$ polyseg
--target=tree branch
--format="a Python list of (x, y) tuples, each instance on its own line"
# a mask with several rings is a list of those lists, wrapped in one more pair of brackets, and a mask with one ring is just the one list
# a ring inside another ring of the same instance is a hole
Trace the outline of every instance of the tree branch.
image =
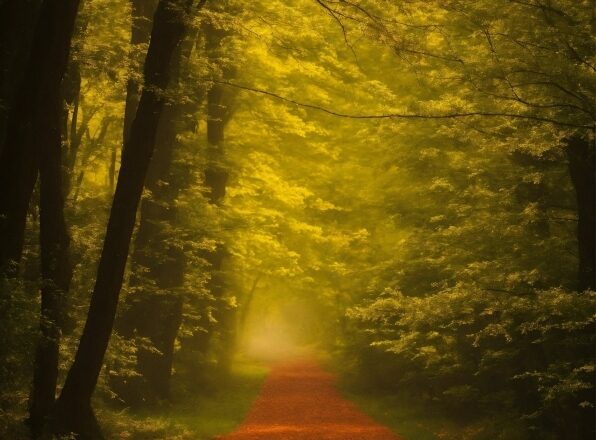
[(539, 116), (499, 112), (488, 112), (478, 111), (437, 114), (397, 113), (375, 114), (352, 114), (335, 111), (318, 105), (300, 102), (269, 91), (225, 81), (217, 80), (213, 82), (235, 88), (260, 94), (302, 107), (316, 110), (333, 116), (352, 119), (418, 119), (422, 120), (435, 119), (454, 119), (474, 117), (499, 117), (513, 119), (527, 120), (545, 123), (550, 123), (554, 125), (587, 129), (594, 129), (593, 125), (582, 125)]

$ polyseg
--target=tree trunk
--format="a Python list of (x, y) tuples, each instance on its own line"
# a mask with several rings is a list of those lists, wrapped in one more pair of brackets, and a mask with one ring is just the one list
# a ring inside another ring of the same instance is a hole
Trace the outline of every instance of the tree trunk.
[(0, 156), (1, 156), (7, 129), (8, 116), (14, 102), (21, 81), (27, 69), (35, 27), (37, 20), (41, 0), (2, 0), (0, 4)]
[[(227, 183), (229, 175), (225, 165), (225, 127), (231, 116), (230, 96), (220, 85), (213, 81), (207, 95), (207, 156), (208, 162), (204, 173), (205, 183), (209, 190), (207, 195), (210, 203), (214, 205), (220, 205), (225, 196)], [(211, 265), (211, 277), (207, 286), (211, 294), (217, 302), (215, 312), (219, 327), (221, 339), (217, 355), (221, 369), (225, 373), (230, 364), (232, 351), (235, 344), (235, 326), (236, 318), (232, 309), (224, 297), (225, 291), (225, 278), (222, 270), (227, 251), (224, 243), (219, 243), (214, 251), (206, 254), (205, 258)], [(226, 61), (223, 55), (222, 46), (223, 40), (229, 31), (221, 28), (216, 23), (209, 21), (204, 25), (206, 52), (211, 64), (218, 66), (220, 71), (213, 75), (214, 79), (221, 76), (228, 79), (234, 75), (233, 69)]]
[[(126, 299), (125, 311), (115, 326), (123, 336), (131, 338), (135, 335), (149, 339), (158, 352), (140, 346), (137, 353), (137, 370), (142, 376), (136, 380), (121, 381), (116, 377), (111, 385), (125, 402), (135, 405), (170, 398), (170, 384), (175, 342), (182, 319), (183, 301), (178, 290), (183, 286), (186, 263), (185, 251), (176, 242), (175, 229), (177, 225), (177, 207), (175, 201), (180, 193), (191, 181), (191, 174), (175, 162), (175, 152), (179, 146), (178, 133), (188, 129), (184, 116), (194, 111), (194, 102), (175, 97), (166, 104), (158, 128), (155, 156), (151, 163), (145, 183), (151, 194), (141, 202), (141, 217), (132, 256), (132, 274), (130, 285), (133, 292)], [(172, 66), (171, 88), (179, 87), (184, 68), (191, 55), (194, 42), (190, 35), (177, 51)]]
[(45, 421), (55, 400), (58, 366), (59, 347), (61, 331), (66, 313), (65, 306), (65, 297), (69, 290), (72, 273), (69, 257), (69, 237), (64, 216), (64, 199), (62, 189), (61, 143), (60, 128), (60, 94), (55, 96), (55, 111), (48, 113), (46, 129), (44, 133), (48, 136), (42, 144), (40, 167), (40, 224), (41, 270), (42, 278), (41, 299), (40, 335), (35, 356), (33, 388), (30, 396), (29, 423), (34, 438), (38, 438), (42, 433)]
[[(74, 207), (78, 198), (82, 183), (89, 160), (93, 152), (97, 151), (98, 146), (101, 145), (107, 135), (109, 126), (114, 121), (113, 117), (108, 116), (102, 120), (100, 129), (98, 134), (92, 138), (89, 134), (88, 127), (81, 127), (80, 132), (84, 129), (87, 135), (87, 142), (85, 150), (82, 151), (79, 167), (79, 172), (72, 188), (68, 188), (68, 192), (64, 194), (72, 194), (70, 204), (70, 206)], [(83, 136), (82, 132), (79, 136)]]
[(144, 53), (140, 49), (141, 45), (148, 45), (151, 35), (153, 18), (157, 5), (157, 0), (130, 0), (131, 11), (132, 15), (131, 20), (131, 44), (133, 53), (138, 64), (138, 67), (130, 76), (127, 83), (127, 89), (123, 130), (123, 145), (125, 145), (131, 129), (139, 101), (141, 88), (142, 84), (136, 79), (136, 74), (140, 69)]
[(16, 276), (22, 252), (27, 210), (37, 178), (39, 163), (39, 142), (45, 140), (46, 136), (41, 134), (48, 112), (53, 110), (54, 93), (60, 90), (60, 84), (66, 70), (75, 16), (79, 1), (75, 0), (64, 1), (46, 0), (42, 5), (32, 45), (31, 53), (25, 73), (9, 115), (5, 142), (0, 159), (0, 187), (15, 189), (0, 192), (0, 275)]
[(241, 304), (241, 307), (239, 311), (238, 322), (238, 326), (237, 330), (238, 334), (243, 335), (246, 329), (246, 324), (247, 320), (254, 297), (256, 291), (260, 280), (263, 274), (259, 272), (254, 279), (250, 289), (244, 298)]
[[(137, 72), (140, 71), (140, 66), (145, 52), (140, 49), (142, 44), (148, 44), (150, 39), (152, 27), (153, 18), (157, 5), (157, 0), (129, 0), (131, 9), (131, 46), (136, 62), (133, 67), (134, 72), (129, 72), (129, 78), (127, 82), (127, 90), (124, 115), (123, 128), (123, 141), (122, 145), (125, 145), (136, 113), (139, 101), (142, 84), (136, 78)], [(111, 154), (108, 175), (109, 195), (113, 194), (118, 152), (117, 148), (113, 147)]]
[[(62, 298), (68, 292), (71, 276), (71, 270), (68, 255), (69, 239), (64, 218), (62, 187), (61, 132), (61, 101), (60, 84), (66, 70), (72, 36), (79, 0), (44, 2), (36, 30), (32, 62), (28, 69), (36, 71), (38, 87), (32, 86), (34, 93), (28, 95), (34, 107), (29, 109), (28, 120), (17, 120), (19, 132), (9, 131), (8, 143), (5, 152), (15, 152), (15, 148), (22, 146), (34, 158), (41, 157), (40, 216), (41, 269), (42, 276), (40, 334), (35, 358), (33, 387), (30, 398), (30, 417), (28, 421), (35, 437), (40, 435), (46, 417), (54, 401), (56, 388), (61, 317), (64, 311)], [(20, 233), (21, 247), (27, 207), (32, 190), (32, 185), (22, 195), (19, 215), (20, 229), (11, 231)], [(24, 174), (30, 185), (34, 183), (37, 170), (30, 158), (18, 155), (22, 166), (29, 165), (28, 172)], [(12, 256), (16, 262), (20, 256), (20, 248)], [(24, 175), (16, 173), (10, 177), (17, 178)], [(9, 218), (13, 218), (14, 212), (8, 212)], [(30, 130), (28, 134), (21, 132), (26, 128)]]
[(164, 90), (168, 84), (172, 55), (184, 36), (185, 23), (193, 0), (160, 0), (155, 15), (152, 33), (144, 70), (145, 85), (131, 129), (122, 154), (122, 161), (103, 248), (98, 267), (97, 279), (92, 295), (87, 319), (73, 364), (68, 373), (60, 396), (55, 406), (52, 423), (52, 431), (57, 434), (75, 433), (82, 439), (103, 438), (91, 407), (90, 400), (96, 385), (112, 330), (137, 210), (155, 143), (158, 122), (164, 105)]
[[(225, 100), (226, 96), (223, 88), (214, 81), (207, 94), (207, 145), (208, 163), (204, 172), (206, 184), (210, 190), (208, 194), (210, 203), (219, 204), (225, 195), (228, 173), (223, 164), (225, 155), (224, 144), (224, 129), (230, 117), (230, 109)], [(219, 29), (212, 23), (205, 23), (206, 51), (211, 64), (221, 64), (222, 55), (221, 50), (222, 39), (226, 35), (226, 31)], [(222, 75), (228, 79), (233, 74), (228, 67), (220, 66)]]
[(578, 288), (580, 292), (587, 289), (596, 290), (596, 208), (596, 190), (595, 147), (593, 141), (577, 136), (569, 140), (566, 151), (570, 176), (576, 195), (578, 220), (577, 225), (577, 235), (579, 266), (578, 271)]

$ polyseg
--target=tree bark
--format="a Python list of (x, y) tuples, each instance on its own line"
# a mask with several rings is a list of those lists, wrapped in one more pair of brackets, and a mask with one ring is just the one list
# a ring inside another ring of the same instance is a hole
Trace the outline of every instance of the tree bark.
[(596, 198), (596, 163), (594, 142), (584, 137), (576, 136), (568, 141), (566, 152), (568, 161), (569, 172), (576, 196), (578, 221), (577, 222), (578, 266), (578, 290), (583, 291), (588, 289), (596, 290)]
[[(153, 18), (157, 5), (157, 0), (130, 0), (131, 12), (131, 45), (135, 56), (138, 56), (137, 62), (140, 67), (143, 53), (136, 53), (140, 52), (139, 47), (144, 44), (148, 44), (151, 36)], [(137, 109), (140, 97), (141, 85), (136, 78), (136, 72), (133, 71), (127, 82), (127, 89), (124, 118), (123, 133), (123, 145), (125, 145), (130, 132)]]
[(55, 95), (55, 112), (48, 113), (45, 133), (47, 137), (42, 145), (40, 168), (40, 224), (41, 270), (42, 277), (41, 296), (40, 337), (37, 346), (34, 367), (33, 389), (30, 396), (29, 423), (34, 439), (41, 436), (46, 417), (48, 416), (55, 399), (58, 370), (58, 362), (60, 338), (66, 314), (65, 298), (69, 290), (72, 273), (69, 257), (69, 246), (70, 240), (64, 216), (64, 202), (62, 182), (60, 119), (60, 95)]
[[(223, 163), (225, 155), (224, 144), (224, 129), (231, 115), (230, 108), (227, 104), (225, 92), (222, 86), (213, 81), (207, 95), (207, 147), (208, 163), (204, 172), (206, 184), (210, 190), (208, 194), (210, 203), (219, 204), (225, 196), (228, 173)], [(209, 22), (205, 24), (206, 51), (210, 62), (216, 65), (221, 63), (222, 54), (221, 50), (222, 40), (226, 34), (225, 30), (219, 29), (214, 23)], [(231, 68), (221, 65), (221, 75), (228, 79), (233, 75)]]
[[(69, 238), (64, 217), (64, 203), (62, 191), (61, 127), (62, 103), (60, 85), (66, 70), (75, 20), (79, 4), (78, 0), (47, 1), (43, 4), (35, 35), (32, 63), (29, 67), (30, 77), (37, 76), (37, 87), (32, 85), (34, 93), (27, 96), (30, 100), (27, 104), (35, 104), (29, 111), (28, 120), (17, 119), (19, 132), (9, 131), (8, 143), (5, 152), (16, 153), (15, 148), (22, 147), (35, 158), (39, 157), (41, 181), (40, 188), (40, 233), (42, 282), (41, 296), (40, 338), (37, 347), (34, 365), (34, 376), (29, 409), (30, 416), (28, 421), (34, 437), (38, 437), (41, 433), (44, 422), (54, 401), (58, 370), (58, 359), (61, 319), (64, 312), (63, 299), (68, 292), (71, 276), (71, 268), (69, 260)], [(11, 256), (17, 262), (21, 251), (26, 211), (38, 170), (30, 157), (18, 156), (23, 168), (29, 167), (24, 174), (13, 173), (12, 178), (26, 177), (29, 185), (21, 194), (18, 223), (19, 231), (9, 228), (2, 232), (19, 232), (20, 245)], [(14, 219), (14, 212), (8, 212), (8, 219)], [(23, 133), (26, 127), (31, 133)]]
[(22, 252), (27, 210), (37, 178), (39, 166), (39, 143), (44, 141), (45, 137), (42, 132), (48, 112), (53, 110), (54, 93), (60, 90), (60, 84), (66, 70), (75, 17), (79, 1), (75, 0), (64, 1), (46, 0), (41, 7), (30, 56), (26, 70), (8, 118), (6, 138), (0, 159), (0, 188), (14, 188), (14, 190), (0, 192), (0, 275), (16, 276)]
[[(207, 19), (202, 28), (205, 39), (205, 51), (211, 65), (217, 68), (212, 74), (213, 80), (206, 94), (207, 102), (207, 139), (206, 155), (207, 163), (203, 171), (206, 190), (204, 194), (210, 204), (219, 206), (224, 199), (229, 174), (225, 164), (224, 133), (225, 127), (231, 116), (229, 101), (230, 95), (228, 91), (218, 85), (215, 79), (221, 77), (230, 78), (233, 74), (233, 69), (223, 61), (222, 46), (223, 38), (230, 32), (221, 28), (217, 22)], [(182, 348), (205, 357), (207, 353), (214, 352), (218, 360), (221, 372), (226, 370), (234, 342), (235, 317), (231, 312), (230, 306), (224, 297), (225, 289), (225, 280), (222, 270), (226, 252), (224, 243), (218, 243), (213, 251), (203, 250), (200, 255), (209, 263), (210, 277), (206, 286), (213, 299), (194, 306), (204, 309), (199, 322), (200, 331), (195, 331), (192, 336), (182, 341)], [(217, 327), (215, 327), (208, 307), (214, 307), (213, 315), (216, 315)], [(210, 10), (221, 11), (224, 5), (211, 5)], [(221, 337), (219, 345), (213, 346), (218, 332)], [(209, 236), (210, 232), (204, 231), (205, 236)]]
[[(141, 376), (138, 380), (119, 381), (116, 377), (112, 385), (121, 398), (129, 404), (136, 405), (170, 397), (170, 381), (174, 351), (174, 344), (182, 318), (182, 298), (173, 291), (183, 285), (186, 260), (183, 250), (175, 243), (176, 237), (172, 235), (177, 216), (175, 201), (184, 183), (173, 168), (174, 157), (180, 125), (180, 119), (184, 111), (182, 102), (169, 101), (165, 105), (158, 127), (155, 153), (144, 184), (151, 194), (141, 202), (139, 229), (136, 235), (132, 257), (132, 274), (130, 285), (134, 293), (127, 297), (125, 311), (116, 324), (117, 330), (129, 339), (135, 336), (147, 338), (158, 352), (141, 346), (137, 349), (137, 370)], [(176, 52), (172, 65), (171, 89), (178, 85), (182, 58), (190, 56), (190, 52), (183, 54), (181, 45)]]
[[(229, 174), (225, 164), (225, 127), (231, 117), (230, 94), (214, 80), (207, 94), (207, 165), (204, 173), (205, 183), (209, 190), (207, 196), (210, 203), (214, 205), (220, 205), (225, 196)], [(215, 313), (218, 321), (221, 338), (217, 356), (222, 371), (226, 372), (230, 364), (232, 351), (235, 345), (235, 326), (236, 318), (233, 310), (224, 298), (226, 288), (223, 267), (227, 251), (224, 243), (218, 243), (215, 251), (206, 253), (205, 258), (210, 264), (210, 278), (207, 287), (217, 302)], [(235, 74), (232, 66), (226, 63), (223, 54), (223, 40), (229, 31), (223, 29), (210, 20), (204, 26), (206, 52), (211, 64), (218, 66), (220, 71), (213, 75), (214, 79), (219, 76), (229, 79)]]
[[(157, 0), (129, 0), (131, 9), (131, 39), (130, 41), (134, 56), (139, 66), (141, 65), (144, 53), (140, 50), (140, 46), (149, 43), (152, 27), (153, 18), (157, 5)], [(127, 89), (124, 115), (122, 145), (126, 144), (137, 109), (142, 85), (136, 77), (137, 73), (137, 64), (135, 63), (133, 68), (134, 72), (129, 72), (129, 78), (127, 82)], [(108, 174), (109, 193), (113, 194), (116, 171), (118, 152), (116, 146), (111, 151), (110, 163)]]
[(92, 439), (103, 438), (92, 410), (90, 399), (95, 389), (113, 326), (137, 210), (155, 143), (158, 122), (164, 106), (164, 91), (168, 85), (172, 57), (185, 32), (185, 23), (193, 0), (160, 0), (154, 18), (154, 24), (144, 70), (145, 85), (131, 129), (130, 134), (122, 154), (122, 161), (99, 264), (96, 282), (92, 295), (88, 314), (74, 362), (67, 375), (63, 389), (54, 409), (52, 424), (52, 431), (56, 434), (74, 433), (82, 439)]
[(14, 103), (18, 88), (27, 68), (41, 0), (5, 0), (0, 2), (0, 156), (1, 156), (5, 138), (9, 113)]

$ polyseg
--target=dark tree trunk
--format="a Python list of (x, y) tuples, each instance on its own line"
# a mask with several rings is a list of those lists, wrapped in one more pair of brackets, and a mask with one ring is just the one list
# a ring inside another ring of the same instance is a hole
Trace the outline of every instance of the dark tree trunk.
[(42, 277), (41, 298), (40, 337), (38, 342), (35, 359), (33, 387), (30, 397), (30, 411), (29, 424), (34, 438), (38, 438), (42, 433), (45, 421), (55, 400), (58, 366), (60, 336), (66, 312), (65, 298), (69, 290), (72, 273), (69, 257), (69, 237), (64, 217), (64, 200), (62, 190), (61, 143), (60, 128), (60, 95), (56, 94), (54, 102), (56, 111), (48, 113), (44, 132), (47, 138), (42, 142), (40, 168), (40, 224), (41, 270)]
[(91, 407), (90, 400), (96, 385), (112, 330), (137, 210), (155, 143), (158, 122), (164, 105), (164, 89), (168, 86), (172, 56), (184, 36), (185, 24), (192, 0), (160, 0), (155, 15), (152, 33), (144, 70), (144, 87), (130, 134), (122, 153), (122, 161), (103, 248), (98, 267), (97, 279), (92, 295), (87, 319), (74, 362), (67, 375), (63, 389), (54, 409), (52, 431), (58, 434), (74, 433), (82, 439), (103, 438)]
[[(36, 71), (37, 87), (33, 86), (34, 92), (29, 96), (34, 107), (29, 109), (28, 120), (10, 119), (19, 125), (18, 129), (23, 130), (27, 129), (30, 133), (10, 131), (5, 152), (15, 152), (15, 148), (22, 147), (35, 158), (40, 157), (40, 222), (41, 272), (42, 276), (40, 334), (35, 357), (33, 386), (30, 398), (30, 416), (28, 421), (35, 438), (40, 435), (44, 422), (54, 401), (56, 388), (61, 318), (64, 312), (62, 300), (68, 291), (71, 277), (71, 269), (68, 255), (69, 239), (64, 218), (62, 186), (61, 131), (61, 100), (60, 85), (66, 70), (72, 36), (79, 0), (48, 2), (43, 4), (35, 36), (32, 63), (28, 69)], [(29, 164), (28, 173), (12, 175), (13, 178), (26, 177), (30, 186), (34, 183), (37, 170), (28, 157), (18, 156), (22, 165)], [(20, 200), (23, 212), (19, 212), (21, 248), (27, 206), (30, 198), (32, 187), (27, 187), (28, 194)], [(20, 256), (20, 248), (17, 253), (11, 255), (16, 262)], [(9, 219), (15, 214), (8, 212)]]
[(566, 152), (570, 176), (576, 195), (578, 220), (577, 225), (577, 235), (579, 264), (578, 273), (578, 288), (581, 292), (587, 289), (596, 290), (596, 195), (596, 165), (595, 148), (594, 143), (587, 139), (577, 136), (568, 141)]
[(27, 212), (33, 189), (37, 179), (39, 163), (39, 142), (45, 141), (46, 137), (42, 131), (48, 112), (53, 110), (54, 94), (60, 90), (60, 84), (66, 70), (75, 16), (79, 0), (59, 1), (46, 0), (42, 5), (32, 45), (31, 53), (26, 70), (8, 117), (6, 138), (0, 159), (0, 187), (15, 189), (0, 192), (0, 274), (13, 276), (17, 273), (22, 251)]
[[(225, 195), (228, 173), (224, 165), (225, 152), (224, 147), (224, 129), (231, 115), (230, 108), (226, 100), (227, 96), (223, 88), (214, 81), (207, 94), (207, 147), (208, 163), (204, 172), (205, 182), (209, 189), (208, 197), (211, 204), (219, 204)], [(216, 65), (222, 63), (221, 45), (226, 32), (209, 22), (204, 25), (206, 41), (206, 51), (210, 62)], [(220, 65), (222, 76), (228, 79), (234, 74), (228, 66)]]
[[(127, 297), (125, 309), (115, 327), (123, 336), (131, 338), (135, 335), (149, 339), (158, 352), (142, 347), (137, 348), (137, 370), (142, 376), (135, 381), (130, 379), (124, 381), (114, 378), (113, 387), (123, 400), (130, 404), (137, 405), (170, 398), (170, 382), (174, 353), (174, 345), (182, 319), (183, 298), (177, 290), (183, 286), (186, 261), (184, 250), (176, 243), (177, 209), (175, 202), (181, 190), (187, 187), (191, 180), (190, 174), (180, 165), (175, 163), (175, 152), (178, 147), (178, 134), (186, 129), (185, 114), (192, 113), (193, 103), (175, 97), (165, 105), (159, 125), (155, 153), (149, 169), (145, 184), (151, 195), (143, 200), (141, 206), (141, 217), (132, 256), (132, 274), (130, 285), (134, 293)], [(189, 37), (179, 48), (172, 63), (171, 89), (179, 87), (184, 68), (192, 52), (193, 40)]]
[(33, 36), (41, 0), (5, 0), (0, 2), (0, 157), (3, 148), (7, 126), (7, 119), (17, 93), (18, 87), (28, 64)]
[[(150, 40), (153, 18), (157, 5), (157, 0), (129, 0), (131, 9), (131, 44), (133, 55), (136, 61), (127, 83), (127, 90), (124, 115), (123, 128), (123, 141), (122, 145), (125, 145), (130, 132), (131, 127), (137, 111), (142, 85), (136, 77), (145, 54), (141, 49), (142, 45), (147, 45)], [(108, 174), (109, 193), (113, 194), (116, 171), (118, 152), (117, 148), (113, 147), (111, 154), (110, 163)]]
[[(72, 177), (77, 156), (82, 140), (83, 134), (91, 119), (86, 111), (81, 125), (81, 129), (77, 130), (79, 116), (80, 104), (81, 80), (79, 63), (75, 61), (71, 61), (63, 82), (62, 92), (64, 104), (63, 107), (62, 135), (63, 143), (65, 147), (63, 156), (63, 181), (64, 193), (66, 196), (70, 193)], [(69, 109), (72, 106), (72, 116)]]
[[(157, 0), (130, 0), (131, 11), (132, 15), (131, 20), (131, 42), (132, 50), (139, 67), (137, 70), (140, 71), (140, 67), (142, 63), (144, 52), (140, 50), (140, 46), (148, 44), (151, 36), (153, 18), (157, 4)], [(127, 84), (127, 90), (123, 129), (123, 145), (125, 145), (131, 129), (139, 101), (142, 84), (136, 78), (136, 72), (132, 72)]]
[[(128, 381), (117, 386), (116, 390), (127, 403), (134, 404), (169, 398), (169, 383), (173, 358), (174, 343), (182, 316), (182, 300), (172, 290), (178, 288), (183, 284), (185, 265), (184, 251), (176, 246), (175, 239), (170, 233), (176, 220), (176, 208), (173, 202), (179, 191), (178, 185), (171, 178), (171, 169), (176, 140), (178, 109), (179, 103), (166, 103), (159, 125), (155, 153), (145, 183), (151, 195), (142, 200), (139, 225), (132, 256), (132, 274), (130, 285), (134, 293), (127, 298), (126, 309), (117, 325), (118, 330), (126, 337), (131, 338), (135, 335), (149, 339), (158, 352), (142, 347), (137, 348), (137, 369), (141, 376), (138, 381)], [(174, 62), (179, 63), (179, 57)]]

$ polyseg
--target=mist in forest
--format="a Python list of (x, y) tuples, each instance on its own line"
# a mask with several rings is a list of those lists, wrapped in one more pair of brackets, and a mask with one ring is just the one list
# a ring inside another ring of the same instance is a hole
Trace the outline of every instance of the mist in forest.
[(586, 0), (297, 0), (293, 1), (181, 0), (0, 0), (0, 439), (339, 440), (591, 440), (595, 437), (596, 322), (595, 19), (593, 2)]

